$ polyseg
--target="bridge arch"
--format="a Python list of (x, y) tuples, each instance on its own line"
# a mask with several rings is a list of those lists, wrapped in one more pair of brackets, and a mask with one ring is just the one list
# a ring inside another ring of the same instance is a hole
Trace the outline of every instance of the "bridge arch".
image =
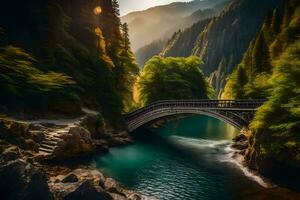
[(182, 100), (180, 101), (162, 101), (151, 104), (145, 107), (140, 109), (124, 115), (128, 129), (129, 131), (133, 131), (141, 126), (150, 122), (156, 119), (168, 116), (183, 114), (197, 114), (209, 116), (220, 120), (231, 125), (236, 128), (240, 130), (244, 127), (249, 125), (257, 108), (263, 104), (264, 100)]

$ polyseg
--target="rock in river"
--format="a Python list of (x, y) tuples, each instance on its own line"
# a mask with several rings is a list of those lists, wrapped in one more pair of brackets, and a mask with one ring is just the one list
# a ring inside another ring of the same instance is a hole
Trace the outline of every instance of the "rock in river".
[(96, 188), (92, 182), (88, 180), (88, 181), (83, 182), (75, 191), (68, 194), (64, 199), (65, 200), (113, 200), (112, 196), (101, 189), (96, 189)]

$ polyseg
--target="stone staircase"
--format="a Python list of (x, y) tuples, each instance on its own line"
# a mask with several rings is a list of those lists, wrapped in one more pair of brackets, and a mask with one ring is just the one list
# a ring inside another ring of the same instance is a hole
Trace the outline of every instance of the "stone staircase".
[(39, 149), (39, 153), (45, 155), (51, 155), (57, 147), (59, 142), (63, 140), (62, 137), (63, 136), (67, 134), (68, 134), (70, 128), (74, 127), (74, 125), (69, 125), (69, 126), (62, 128), (54, 128), (50, 130), (47, 130), (43, 133), (45, 134), (45, 138), (44, 141), (41, 142)]
[(58, 147), (58, 143), (62, 141), (62, 137), (67, 134), (69, 133), (70, 128), (80, 126), (80, 123), (84, 117), (88, 114), (90, 114), (95, 115), (99, 113), (96, 111), (90, 110), (86, 108), (82, 108), (83, 112), (87, 113), (86, 114), (86, 115), (80, 118), (68, 120), (64, 119), (60, 120), (42, 120), (33, 122), (34, 126), (34, 129), (29, 131), (32, 132), (42, 132), (44, 136), (45, 135), (44, 139), (40, 144), (39, 150), (39, 154), (45, 155), (47, 156), (53, 154), (54, 150)]

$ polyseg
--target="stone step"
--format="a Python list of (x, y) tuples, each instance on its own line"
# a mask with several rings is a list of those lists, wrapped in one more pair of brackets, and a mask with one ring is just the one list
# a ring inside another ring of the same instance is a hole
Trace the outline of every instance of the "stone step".
[(45, 134), (46, 136), (47, 138), (47, 136), (56, 138), (61, 139), (61, 136), (63, 135), (56, 134), (52, 133), (54, 134)]
[(55, 137), (47, 136), (46, 135), (45, 140), (50, 141), (54, 141), (58, 142), (62, 140), (62, 138)]
[(49, 154), (53, 153), (53, 150), (46, 149), (42, 147), (40, 147), (39, 150), (40, 152), (44, 152)]
[(29, 130), (29, 133), (33, 134), (37, 133), (41, 133), (45, 134), (48, 132), (45, 130)]
[(52, 145), (44, 144), (42, 142), (41, 146), (42, 148), (54, 150), (57, 146), (56, 145)]
[(40, 144), (53, 145), (57, 145), (58, 141), (49, 140), (45, 140)]
[(49, 135), (62, 135), (56, 131), (50, 131), (45, 134)]
[(61, 134), (59, 135), (64, 134), (68, 134), (69, 130), (59, 130), (54, 132), (57, 134)]

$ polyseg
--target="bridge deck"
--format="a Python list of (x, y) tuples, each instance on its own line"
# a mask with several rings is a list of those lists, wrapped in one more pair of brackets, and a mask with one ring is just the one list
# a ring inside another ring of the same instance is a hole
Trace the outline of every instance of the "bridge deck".
[(266, 100), (260, 99), (249, 100), (245, 100), (241, 99), (242, 100), (167, 100), (155, 102), (145, 107), (141, 108), (129, 113), (123, 115), (127, 119), (137, 117), (146, 113), (153, 110), (165, 108), (170, 108), (170, 107), (175, 109), (178, 107), (184, 107), (197, 108), (221, 110), (255, 110), (263, 104)]

